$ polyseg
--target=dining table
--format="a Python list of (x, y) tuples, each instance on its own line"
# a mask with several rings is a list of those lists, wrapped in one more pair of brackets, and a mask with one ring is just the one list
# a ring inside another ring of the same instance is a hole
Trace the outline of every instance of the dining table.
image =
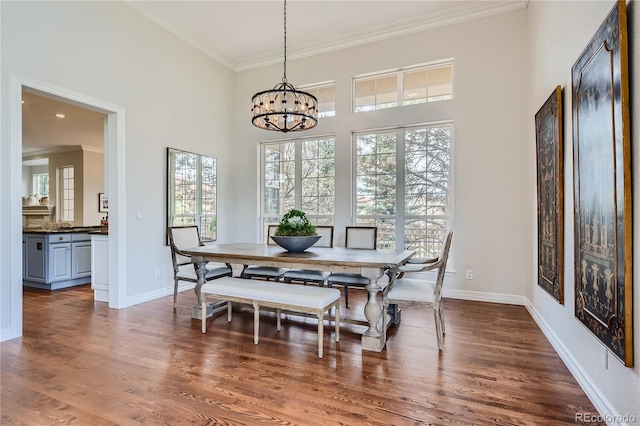
[[(404, 264), (416, 253), (412, 250), (362, 249), (335, 247), (311, 247), (303, 252), (289, 252), (280, 247), (257, 243), (218, 243), (181, 250), (184, 255), (190, 256), (192, 261), (196, 266), (198, 281), (195, 287), (197, 306), (201, 306), (201, 287), (205, 284), (206, 262), (218, 262), (234, 264), (266, 266), (284, 268), (314, 270), (335, 273), (358, 273), (369, 280), (369, 284), (365, 287), (368, 294), (364, 310), (365, 321), (364, 325), (368, 327), (361, 337), (362, 350), (380, 352), (385, 348), (386, 333), (383, 329), (383, 308), (381, 298), (377, 297), (384, 287), (378, 282), (387, 272), (390, 282), (395, 279), (397, 268)], [(194, 318), (201, 318), (201, 313), (194, 313)]]

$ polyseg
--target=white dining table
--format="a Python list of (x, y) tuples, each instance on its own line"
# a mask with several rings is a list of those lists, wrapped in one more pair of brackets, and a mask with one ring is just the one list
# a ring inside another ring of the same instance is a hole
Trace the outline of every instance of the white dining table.
[(312, 247), (301, 253), (291, 253), (277, 246), (254, 243), (222, 243), (181, 250), (184, 255), (188, 255), (197, 266), (198, 283), (195, 288), (198, 306), (201, 302), (201, 287), (205, 284), (206, 263), (210, 261), (235, 264), (269, 266), (285, 268), (315, 270), (336, 273), (359, 273), (370, 281), (366, 288), (369, 297), (364, 307), (367, 329), (362, 336), (362, 350), (381, 352), (384, 348), (386, 334), (382, 328), (383, 307), (378, 295), (382, 289), (378, 282), (388, 269), (392, 280), (395, 276), (395, 270), (415, 254), (413, 250), (381, 250), (359, 249), (336, 247), (332, 248)]

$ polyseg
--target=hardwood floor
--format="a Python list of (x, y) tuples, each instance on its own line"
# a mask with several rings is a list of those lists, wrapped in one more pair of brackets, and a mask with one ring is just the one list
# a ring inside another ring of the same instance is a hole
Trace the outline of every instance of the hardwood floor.
[[(361, 351), (360, 337), (365, 327), (344, 324), (338, 344), (328, 326), (325, 330), (325, 353), (322, 359), (317, 358), (316, 320), (293, 317), (284, 321), (281, 333), (275, 331), (275, 318), (269, 313), (262, 314), (259, 345), (253, 345), (253, 309), (235, 309), (232, 323), (227, 323), (224, 312), (209, 320), (207, 335), (200, 332), (200, 322), (190, 318), (190, 310), (195, 298), (191, 290), (179, 294), (177, 310), (172, 310), (172, 296), (120, 310), (109, 310), (104, 303), (94, 302), (88, 285), (54, 292), (24, 289), (24, 337), (1, 343), (1, 425), (175, 425), (184, 424), (207, 425), (416, 425), (428, 424), (573, 425), (576, 413), (598, 414), (524, 307), (445, 299), (446, 333), (442, 355), (438, 354), (432, 313), (416, 307), (404, 307), (400, 327), (391, 327), (386, 349), (380, 353)], [(353, 290), (349, 309), (342, 308), (342, 315), (361, 317), (366, 293)]]

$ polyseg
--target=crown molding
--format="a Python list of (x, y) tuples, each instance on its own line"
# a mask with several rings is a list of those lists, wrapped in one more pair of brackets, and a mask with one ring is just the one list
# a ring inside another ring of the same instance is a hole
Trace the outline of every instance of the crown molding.
[[(288, 49), (288, 60), (300, 59), (385, 40), (428, 30), (466, 22), (504, 13), (525, 9), (528, 5), (529, 0), (521, 0), (514, 2), (507, 2), (499, 0), (490, 0), (458, 7), (442, 12), (419, 16), (409, 19), (350, 33), (343, 36), (325, 39)], [(272, 51), (262, 55), (245, 58), (238, 61), (235, 71), (244, 71), (281, 63), (283, 59), (281, 51)]]
[[(487, 0), (450, 9), (446, 11), (424, 15), (371, 28), (328, 39), (323, 39), (288, 49), (288, 59), (295, 60), (398, 37), (419, 32), (527, 8), (529, 0), (506, 1), (502, 0)], [(240, 72), (280, 63), (283, 61), (282, 51), (276, 50), (253, 56), (242, 58), (235, 61), (231, 58), (199, 41), (190, 31), (180, 24), (171, 16), (149, 2), (138, 0), (126, 0), (125, 4), (188, 43), (216, 61), (236, 72)]]

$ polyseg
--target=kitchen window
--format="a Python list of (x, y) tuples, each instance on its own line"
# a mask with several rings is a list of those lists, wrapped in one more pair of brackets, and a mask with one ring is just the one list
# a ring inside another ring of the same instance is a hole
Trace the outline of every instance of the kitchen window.
[(60, 218), (61, 220), (73, 223), (74, 219), (74, 209), (75, 197), (74, 193), (75, 189), (74, 166), (68, 166), (59, 168), (60, 184), (61, 191), (59, 197), (61, 202), (57, 205), (62, 206), (59, 210)]

